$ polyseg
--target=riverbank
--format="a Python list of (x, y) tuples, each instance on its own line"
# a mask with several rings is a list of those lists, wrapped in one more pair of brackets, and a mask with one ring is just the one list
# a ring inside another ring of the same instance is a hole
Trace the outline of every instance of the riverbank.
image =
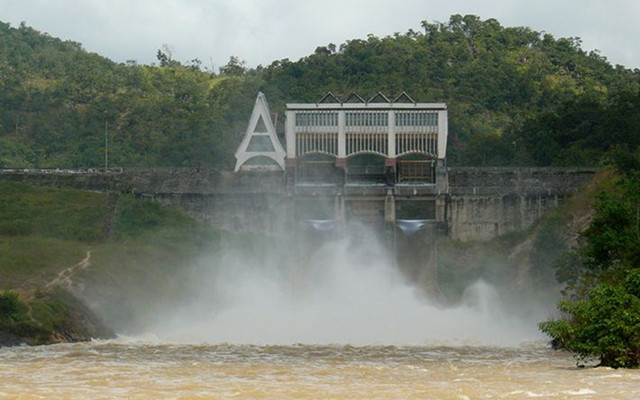
[(26, 343), (19, 337), (15, 335), (5, 332), (0, 331), (0, 348), (5, 347), (9, 347), (22, 345), (26, 345)]
[[(134, 300), (136, 289), (156, 287), (155, 296), (149, 298), (149, 302), (160, 302), (163, 286), (170, 286), (182, 267), (216, 240), (215, 231), (178, 210), (163, 207), (156, 203), (114, 193), (101, 193), (0, 182), (0, 346), (84, 341), (99, 338), (110, 338), (114, 336), (113, 324), (96, 311), (106, 304), (113, 313), (124, 315), (137, 306)], [(167, 290), (166, 295), (171, 299), (172, 293)]]
[(23, 299), (17, 292), (7, 291), (0, 293), (0, 306), (2, 313), (0, 317), (0, 347), (4, 347), (20, 345), (36, 345), (69, 342), (80, 342), (95, 339), (109, 339), (115, 337), (115, 333), (106, 326), (82, 301), (65, 289), (57, 287), (37, 291), (28, 299)]

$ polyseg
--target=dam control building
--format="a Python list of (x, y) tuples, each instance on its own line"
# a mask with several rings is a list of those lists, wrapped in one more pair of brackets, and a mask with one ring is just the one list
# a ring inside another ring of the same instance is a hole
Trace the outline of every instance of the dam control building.
[(344, 102), (329, 92), (316, 103), (292, 103), (286, 105), (284, 128), (285, 147), (281, 145), (275, 126), (276, 119), (269, 109), (264, 94), (259, 93), (242, 142), (236, 153), (236, 171), (283, 170), (289, 193), (295, 199), (295, 220), (327, 220), (342, 221), (354, 219), (381, 226), (402, 219), (430, 221), (444, 221), (447, 184), (446, 154), (448, 130), (447, 106), (442, 103), (418, 103), (404, 92), (392, 99), (380, 93), (367, 100), (355, 93), (348, 96)]

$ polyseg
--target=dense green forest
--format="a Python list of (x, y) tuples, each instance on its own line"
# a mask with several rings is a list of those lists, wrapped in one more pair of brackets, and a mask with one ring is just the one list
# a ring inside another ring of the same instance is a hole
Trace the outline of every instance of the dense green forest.
[(366, 98), (380, 91), (391, 97), (405, 91), (418, 101), (447, 103), (450, 111), (450, 146), (448, 151), (449, 165), (598, 165), (611, 146), (622, 145), (633, 148), (639, 145), (640, 71), (610, 65), (600, 53), (582, 51), (579, 38), (559, 38), (524, 27), (503, 27), (494, 19), (482, 20), (474, 15), (453, 15), (447, 23), (422, 22), (422, 30), (379, 38), (374, 36), (318, 47), (314, 53), (295, 62), (286, 59), (248, 70), (235, 56), (217, 73), (201, 70), (199, 61), (180, 62), (158, 49), (158, 65), (138, 65), (135, 61), (115, 63), (99, 55), (84, 51), (79, 43), (58, 40), (23, 24), (16, 28), (0, 22), (0, 167), (95, 167), (104, 166), (104, 137), (107, 132), (111, 167), (150, 167), (155, 166), (229, 168), (258, 90), (264, 91), (274, 112), (282, 112), (286, 102), (318, 100), (328, 90), (342, 98), (355, 91)]

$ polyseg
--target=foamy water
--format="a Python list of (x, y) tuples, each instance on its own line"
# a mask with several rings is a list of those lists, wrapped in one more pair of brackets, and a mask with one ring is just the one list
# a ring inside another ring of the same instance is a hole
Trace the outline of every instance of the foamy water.
[(552, 351), (543, 343), (532, 343), (515, 348), (461, 346), (457, 347), (331, 346), (171, 345), (147, 340), (121, 339), (114, 341), (33, 347), (0, 348), (0, 398), (41, 399), (359, 399), (475, 399), (486, 398), (509, 399), (543, 398), (564, 399), (640, 399), (640, 371), (599, 368), (576, 369), (574, 359), (566, 353)]
[(531, 304), (526, 312), (505, 312), (505, 301), (493, 287), (480, 280), (466, 289), (461, 303), (454, 306), (443, 307), (406, 281), (383, 248), (368, 231), (360, 230), (345, 238), (320, 244), (298, 264), (270, 254), (256, 260), (250, 260), (240, 252), (229, 252), (201, 262), (195, 273), (191, 301), (172, 309), (161, 310), (146, 332), (155, 334), (163, 340), (181, 343), (217, 343), (287, 345), (299, 343), (312, 344), (388, 345), (431, 345), (438, 344), (513, 345), (543, 338), (536, 324), (549, 316), (549, 309)]

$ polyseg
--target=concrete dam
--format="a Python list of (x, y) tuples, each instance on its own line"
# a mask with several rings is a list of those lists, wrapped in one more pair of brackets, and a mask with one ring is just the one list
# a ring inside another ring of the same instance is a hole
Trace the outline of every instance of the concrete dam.
[(573, 193), (594, 176), (595, 169), (537, 168), (447, 168), (448, 111), (443, 103), (417, 103), (404, 92), (392, 100), (379, 92), (368, 101), (353, 92), (344, 102), (329, 92), (316, 103), (286, 104), (284, 134), (276, 132), (277, 115), (270, 112), (265, 95), (259, 92), (242, 140), (235, 154), (237, 160), (234, 172), (220, 172), (195, 169), (29, 170), (1, 170), (0, 178), (28, 183), (93, 190), (125, 192), (179, 206), (218, 227), (234, 231), (252, 231), (278, 235), (306, 228), (328, 230), (352, 221), (359, 221), (388, 236), (394, 231), (406, 234), (418, 230), (432, 231), (459, 240), (487, 240), (505, 233), (530, 227), (545, 211)]
[[(459, 240), (487, 240), (502, 234), (530, 227), (545, 211), (571, 195), (593, 178), (596, 169), (548, 168), (462, 168), (448, 167), (446, 171), (446, 190), (438, 193), (436, 187), (427, 185), (370, 186), (344, 184), (341, 194), (335, 185), (314, 185), (289, 186), (284, 172), (243, 172), (237, 173), (187, 169), (62, 170), (0, 169), (0, 179), (13, 182), (97, 191), (129, 193), (179, 207), (219, 228), (242, 232), (262, 232), (270, 234), (283, 234), (294, 228), (297, 220), (361, 219), (377, 225), (393, 224), (391, 212), (395, 208), (395, 220), (423, 220), (436, 227), (440, 234)], [(437, 201), (441, 214), (435, 212)]]
[(355, 93), (344, 102), (329, 93), (314, 104), (287, 104), (283, 147), (276, 129), (277, 117), (270, 112), (264, 95), (259, 93), (244, 136), (237, 150), (235, 170), (226, 172), (191, 169), (15, 170), (0, 170), (0, 179), (34, 184), (102, 191), (129, 193), (179, 207), (219, 228), (239, 232), (256, 232), (289, 238), (297, 254), (311, 253), (324, 241), (338, 237), (355, 224), (366, 226), (377, 235), (378, 242), (394, 254), (399, 267), (426, 287), (437, 280), (437, 238), (444, 235), (459, 241), (488, 240), (503, 234), (532, 226), (546, 210), (574, 193), (594, 176), (595, 169), (539, 168), (451, 168), (446, 163), (448, 120), (446, 104), (436, 103), (416, 103), (405, 92), (391, 100), (380, 93), (367, 101)]

